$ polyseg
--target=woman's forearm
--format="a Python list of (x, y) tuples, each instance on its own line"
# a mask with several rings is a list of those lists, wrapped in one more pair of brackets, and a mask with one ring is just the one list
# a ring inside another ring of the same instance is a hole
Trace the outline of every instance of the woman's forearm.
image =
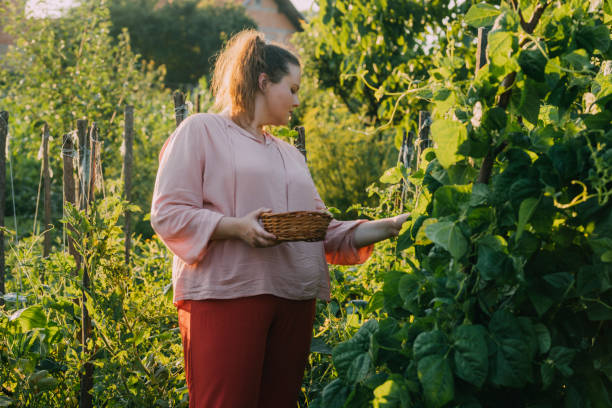
[(236, 239), (240, 237), (239, 232), (241, 227), (239, 218), (229, 217), (223, 217), (219, 222), (211, 237), (211, 240), (232, 239)]
[(398, 235), (401, 229), (403, 224), (409, 216), (409, 214), (403, 214), (394, 217), (371, 221), (366, 222), (359, 225), (357, 227), (354, 234), (354, 245), (359, 248), (360, 247), (367, 246), (372, 244)]

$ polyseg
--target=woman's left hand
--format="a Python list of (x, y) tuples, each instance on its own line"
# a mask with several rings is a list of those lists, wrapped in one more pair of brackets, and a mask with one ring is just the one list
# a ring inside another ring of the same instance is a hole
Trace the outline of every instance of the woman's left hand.
[(389, 223), (389, 237), (394, 237), (398, 236), (400, 231), (401, 231), (403, 223), (406, 222), (410, 215), (409, 213), (404, 213), (406, 214), (401, 214), (387, 219)]
[(398, 235), (402, 228), (403, 223), (410, 217), (410, 214), (406, 213), (393, 217), (370, 221), (360, 224), (355, 231), (354, 240), (356, 247), (360, 247), (372, 244)]

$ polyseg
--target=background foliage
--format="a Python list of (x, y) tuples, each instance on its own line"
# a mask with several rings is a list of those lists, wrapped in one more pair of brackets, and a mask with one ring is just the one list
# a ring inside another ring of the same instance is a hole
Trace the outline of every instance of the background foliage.
[[(303, 103), (293, 120), (306, 126), (310, 168), (326, 203), (373, 219), (409, 211), (413, 214), (397, 240), (382, 242), (365, 265), (331, 268), (332, 302), (318, 302), (312, 349), (299, 406), (322, 407), (611, 407), (612, 371), (612, 166), (612, 98), (610, 30), (611, 1), (556, 0), (544, 7), (535, 0), (447, 3), (434, 1), (397, 3), (378, 1), (320, 1), (320, 10), (296, 41), (304, 60)], [(169, 255), (157, 239), (136, 239), (132, 264), (123, 264), (120, 216), (125, 207), (111, 181), (108, 195), (87, 214), (69, 208), (64, 218), (78, 227), (74, 233), (95, 277), (86, 301), (94, 320), (93, 354), (83, 354), (78, 341), (80, 278), (58, 235), (55, 255), (42, 260), (39, 235), (23, 237), (9, 249), (6, 303), (0, 310), (0, 406), (75, 406), (79, 371), (88, 359), (96, 364), (94, 396), (97, 406), (187, 406), (180, 341), (170, 297)], [(16, 20), (9, 28), (19, 38), (2, 73), (1, 96), (11, 114), (12, 155), (20, 215), (30, 214), (38, 174), (39, 120), (50, 122), (58, 152), (60, 134), (74, 128), (77, 117), (95, 119), (103, 129), (105, 178), (119, 179), (122, 105), (128, 101), (136, 105), (137, 204), (147, 209), (160, 146), (175, 124), (169, 92), (161, 84), (165, 73), (132, 53), (126, 32), (113, 39), (111, 14), (106, 7), (87, 4), (60, 20)], [(415, 120), (420, 109), (430, 110), (433, 147), (423, 152), (418, 162), (394, 165), (402, 134), (417, 131)], [(476, 29), (489, 26), (488, 64), (474, 73)], [(205, 92), (205, 79), (193, 92)], [(291, 132), (280, 129), (279, 136), (290, 137)]]
[[(388, 95), (395, 100), (414, 97), (430, 103), (433, 119), (431, 131), (435, 147), (423, 153), (420, 168), (398, 167), (389, 183), (408, 181), (414, 194), (408, 205), (414, 217), (398, 240), (391, 267), (382, 273), (382, 288), (361, 291), (367, 301), (360, 326), (349, 339), (332, 348), (332, 361), (339, 377), (326, 386), (312, 405), (325, 407), (498, 406), (611, 406), (610, 337), (612, 302), (609, 235), (612, 210), (610, 195), (611, 110), (610, 49), (610, 3), (552, 2), (530, 26), (530, 18), (538, 8), (538, 2), (526, 1), (518, 3), (474, 4), (457, 23), (448, 23), (447, 40), (432, 57), (427, 84), (408, 83), (402, 93)], [(487, 37), (489, 62), (475, 76), (451, 39), (472, 33), (478, 26), (493, 26)], [(329, 33), (338, 28), (335, 10), (321, 12), (320, 21), (328, 24)], [(492, 174), (475, 183), (486, 161), (492, 164)], [(397, 212), (392, 196), (380, 196)], [(408, 105), (399, 105), (399, 114), (411, 112)], [(319, 39), (321, 44), (335, 41), (331, 36)], [(351, 50), (346, 50), (341, 58), (350, 59)], [(358, 73), (359, 66), (346, 73)], [(460, 26), (464, 35), (454, 31)]]
[(199, 79), (205, 75), (209, 80), (214, 56), (226, 41), (234, 34), (245, 28), (256, 28), (256, 24), (245, 14), (244, 7), (228, 2), (217, 4), (211, 1), (200, 1), (194, 0), (169, 2), (160, 7), (157, 0), (111, 0), (109, 4), (112, 24), (111, 34), (118, 37), (124, 28), (128, 30), (132, 48), (141, 55), (144, 60), (153, 61), (157, 66), (164, 65), (166, 72), (164, 83), (174, 89), (184, 86), (191, 87), (198, 83)]

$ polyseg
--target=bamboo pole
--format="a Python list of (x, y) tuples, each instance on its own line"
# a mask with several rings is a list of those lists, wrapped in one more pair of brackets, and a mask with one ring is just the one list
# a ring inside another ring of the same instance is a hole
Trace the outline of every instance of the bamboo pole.
[(8, 127), (9, 113), (6, 111), (1, 111), (0, 114), (0, 295), (0, 305), (4, 305), (5, 281), (5, 262), (4, 239), (4, 233), (1, 227), (4, 227), (5, 197), (5, 182), (6, 176), (5, 172), (6, 160), (6, 140), (8, 132)]
[(180, 91), (176, 91), (173, 95), (174, 104), (175, 108), (175, 114), (176, 126), (178, 127), (183, 120), (187, 117), (187, 109), (185, 103), (185, 98), (184, 94)]
[[(126, 105), (124, 114), (125, 118), (124, 123), (124, 150), (123, 171), (122, 171), (124, 179), (124, 200), (130, 203), (132, 199), (131, 188), (132, 190), (132, 175), (133, 153), (134, 112), (134, 107), (130, 105)], [(124, 233), (125, 237), (125, 262), (128, 266), (130, 261), (131, 239), (131, 215), (129, 210), (125, 210), (125, 217)]]
[[(45, 123), (43, 129), (43, 172), (44, 194), (44, 221), (45, 229), (43, 241), (43, 258), (47, 258), (49, 256), (51, 247), (51, 196), (49, 156), (49, 142), (50, 134), (48, 124)], [(41, 281), (44, 281), (44, 269), (41, 273)]]

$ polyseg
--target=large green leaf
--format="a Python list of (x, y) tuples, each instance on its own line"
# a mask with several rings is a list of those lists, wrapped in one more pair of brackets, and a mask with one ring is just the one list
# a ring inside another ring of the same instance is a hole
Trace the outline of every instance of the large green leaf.
[(568, 377), (572, 375), (574, 371), (570, 366), (573, 360), (576, 353), (576, 350), (565, 347), (557, 346), (551, 349), (548, 357), (547, 361), (560, 371), (564, 376)]
[(436, 156), (443, 167), (447, 168), (458, 161), (460, 157), (457, 153), (459, 147), (467, 138), (467, 131), (465, 127), (462, 123), (450, 120), (445, 120), (441, 119), (433, 122), (430, 131), (436, 147), (434, 149)]
[(394, 184), (399, 183), (402, 179), (402, 172), (400, 167), (398, 166), (387, 169), (384, 173), (380, 178), (380, 182), (390, 184)]
[(528, 76), (536, 81), (541, 82), (545, 81), (545, 70), (547, 63), (546, 57), (542, 53), (539, 49), (535, 48), (530, 50), (524, 50), (519, 54), (518, 62), (523, 72)]
[(583, 296), (586, 295), (598, 294), (612, 288), (612, 266), (608, 265), (599, 265), (597, 266), (585, 266), (581, 267), (577, 274), (577, 277), (576, 281), (578, 294)]
[(427, 226), (425, 232), (427, 236), (431, 241), (449, 251), (454, 258), (457, 259), (461, 258), (467, 251), (468, 247), (468, 242), (458, 226), (454, 222), (446, 221), (443, 221)]
[(507, 244), (503, 237), (496, 235), (486, 235), (478, 241), (478, 258), (476, 266), (477, 269), (484, 280), (490, 280), (495, 279), (500, 276), (503, 272), (511, 268), (511, 262), (506, 253), (506, 248)]
[(534, 80), (527, 78), (516, 85), (520, 87), (520, 97), (517, 109), (520, 115), (531, 124), (536, 125), (538, 121), (541, 104), (540, 96), (538, 93), (537, 84)]
[(508, 118), (505, 110), (497, 106), (487, 110), (484, 114), (482, 121), (482, 125), (486, 130), (491, 131), (498, 130), (502, 130), (506, 127)]
[(448, 349), (448, 340), (444, 334), (444, 333), (439, 330), (432, 330), (434, 331), (424, 332), (418, 335), (415, 340), (413, 346), (413, 350), (414, 358), (418, 361), (427, 356), (432, 355), (445, 355)]
[(399, 289), (398, 287), (399, 294), (403, 300), (403, 308), (416, 315), (420, 311), (419, 296), (421, 293), (421, 289), (423, 286), (421, 281), (421, 277), (413, 273), (404, 274), (404, 275), (399, 282)]
[(18, 310), (11, 315), (9, 319), (11, 321), (13, 321), (20, 325), (24, 331), (27, 331), (36, 328), (42, 328), (46, 327), (47, 323), (47, 319), (41, 305), (35, 305), (29, 307)]
[(474, 183), (472, 190), (472, 195), (470, 201), (470, 205), (475, 206), (487, 204), (489, 198), (490, 190), (487, 184), (480, 183)]
[(482, 325), (461, 325), (455, 330), (454, 337), (454, 343), (455, 349), (454, 358), (456, 371), (456, 375), (466, 381), (478, 387), (483, 385), (487, 375), (488, 369), (488, 355), (487, 346), (485, 338), (486, 330)]
[(522, 201), (519, 210), (519, 215), (516, 234), (515, 237), (515, 241), (518, 241), (521, 237), (526, 226), (529, 220), (533, 214), (540, 200), (541, 199), (531, 197)]
[(350, 339), (336, 346), (332, 352), (332, 358), (335, 366), (339, 374), (349, 382), (358, 382), (364, 380), (370, 371), (372, 364), (372, 358), (369, 352), (369, 348), (372, 335), (376, 332), (378, 325), (375, 320), (369, 320), (361, 326), (357, 333)]
[(576, 38), (578, 45), (586, 49), (590, 54), (595, 48), (603, 52), (607, 51), (610, 45), (610, 33), (609, 29), (606, 25), (601, 24), (597, 25), (590, 25), (581, 27), (578, 31)]
[(464, 212), (467, 208), (469, 204), (471, 196), (471, 186), (467, 185), (446, 185), (437, 189), (434, 195), (434, 204), (433, 217), (444, 217), (444, 216), (456, 214)]
[(488, 45), (487, 47), (488, 57), (493, 64), (499, 66), (504, 66), (508, 62), (513, 49), (512, 47), (513, 37), (512, 33), (504, 31), (496, 31), (498, 32), (493, 32), (488, 35)]
[(452, 373), (448, 359), (441, 355), (428, 355), (420, 360), (417, 365), (418, 377), (424, 390), (424, 394), (428, 407), (435, 408), (442, 407), (454, 398), (454, 382)]
[(406, 382), (404, 378), (398, 375), (395, 375), (376, 388), (373, 393), (374, 394), (374, 398), (372, 402), (374, 408), (408, 408), (410, 405), (410, 395), (405, 383)]
[(523, 338), (522, 331), (517, 319), (507, 311), (503, 310), (498, 310), (493, 315), (489, 324), (489, 331), (496, 346), (496, 350), (490, 361), (489, 370), (492, 383), (496, 385), (515, 388), (519, 388), (525, 385), (528, 375), (530, 362), (529, 357), (529, 348), (527, 340)]
[(477, 28), (482, 27), (491, 26), (494, 22), (498, 15), (501, 14), (501, 10), (493, 5), (485, 3), (479, 3), (474, 5), (470, 8), (465, 16), (465, 22), (470, 25)]
[(342, 408), (345, 406), (345, 402), (349, 396), (351, 388), (343, 383), (341, 379), (338, 378), (329, 383), (323, 390), (322, 397), (323, 407), (328, 408)]
[(540, 353), (547, 353), (551, 346), (551, 337), (550, 333), (548, 329), (545, 325), (539, 323), (534, 325), (534, 330), (536, 334), (538, 342), (539, 350)]
[(400, 280), (408, 273), (399, 271), (392, 270), (385, 273), (383, 277), (383, 285), (384, 303), (386, 307), (391, 309), (397, 307), (401, 307), (403, 303), (403, 299), (400, 295)]

